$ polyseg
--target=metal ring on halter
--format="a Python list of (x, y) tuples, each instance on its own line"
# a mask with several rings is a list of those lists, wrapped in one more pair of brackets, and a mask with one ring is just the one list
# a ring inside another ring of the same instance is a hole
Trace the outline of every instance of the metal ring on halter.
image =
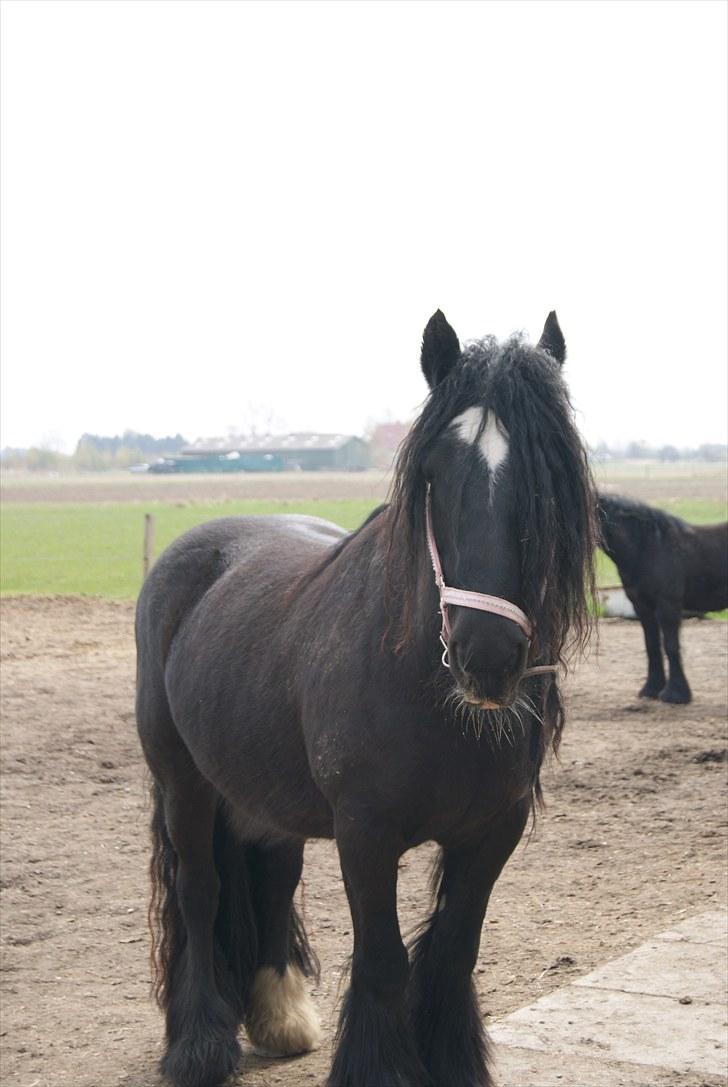
[(442, 633), (440, 635), (440, 641), (443, 647), (443, 652), (441, 658), (441, 662), (446, 669), (450, 670), (450, 665), (448, 655), (449, 647)]

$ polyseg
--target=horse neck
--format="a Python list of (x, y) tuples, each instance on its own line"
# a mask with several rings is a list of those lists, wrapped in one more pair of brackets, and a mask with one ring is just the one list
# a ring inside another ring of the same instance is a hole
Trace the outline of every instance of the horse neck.
[(600, 510), (600, 521), (603, 550), (616, 562), (618, 556), (621, 561), (627, 560), (632, 562), (639, 557), (642, 541), (642, 529), (639, 523), (619, 509), (609, 509), (608, 511)]

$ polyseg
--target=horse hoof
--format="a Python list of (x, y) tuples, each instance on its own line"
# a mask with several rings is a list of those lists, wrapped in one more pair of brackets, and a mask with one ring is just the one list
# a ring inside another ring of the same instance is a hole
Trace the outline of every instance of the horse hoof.
[(237, 1070), (241, 1057), (241, 1048), (236, 1038), (228, 1039), (200, 1039), (192, 1041), (181, 1039), (173, 1043), (160, 1063), (160, 1072), (175, 1087), (221, 1087)]
[(302, 972), (296, 966), (288, 966), (282, 976), (272, 967), (266, 966), (258, 970), (251, 989), (246, 1027), (249, 1038), (256, 1052), (267, 1057), (288, 1057), (302, 1054), (317, 1048), (320, 1043), (321, 1031), (316, 1009), (306, 989)]
[(656, 700), (660, 698), (661, 694), (660, 688), (653, 687), (646, 684), (638, 693), (638, 697)]
[(688, 704), (691, 700), (691, 692), (686, 692), (678, 691), (666, 687), (659, 693), (659, 698), (662, 702), (670, 704)]

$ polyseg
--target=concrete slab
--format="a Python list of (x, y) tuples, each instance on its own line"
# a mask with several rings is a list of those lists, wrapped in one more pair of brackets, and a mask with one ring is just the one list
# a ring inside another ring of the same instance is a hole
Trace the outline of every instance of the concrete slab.
[(680, 1073), (670, 1069), (571, 1055), (557, 1054), (508, 1046), (499, 1046), (496, 1051), (496, 1081), (499, 1087), (725, 1087), (726, 1079), (724, 1075), (710, 1075), (703, 1073)]
[(724, 1005), (728, 997), (728, 978), (725, 972), (716, 968), (716, 952), (721, 945), (712, 943), (691, 943), (688, 950), (685, 941), (671, 941), (655, 939), (643, 945), (635, 951), (602, 967), (573, 983), (576, 986), (616, 990), (638, 994), (654, 995)]
[(540, 1050), (557, 1051), (562, 1054), (581, 1055), (673, 1069), (680, 1072), (702, 1072), (719, 1075), (725, 1072), (728, 1060), (726, 1012), (722, 1006), (707, 1004), (682, 1005), (670, 998), (612, 990), (592, 989), (573, 985), (546, 996), (534, 1004), (511, 1015), (490, 1032), (498, 1043)]
[(676, 941), (689, 941), (695, 943), (717, 944), (728, 950), (728, 912), (724, 910), (713, 910), (684, 921), (657, 935), (654, 939)]
[(668, 929), (636, 950), (493, 1024), (490, 1033), (496, 1044), (504, 1087), (576, 1087), (606, 1087), (671, 1084), (707, 1084), (703, 1077), (718, 1077), (711, 1082), (724, 1084), (728, 1070), (728, 1017), (726, 1010), (728, 959), (726, 936), (728, 916), (725, 911), (712, 911)]

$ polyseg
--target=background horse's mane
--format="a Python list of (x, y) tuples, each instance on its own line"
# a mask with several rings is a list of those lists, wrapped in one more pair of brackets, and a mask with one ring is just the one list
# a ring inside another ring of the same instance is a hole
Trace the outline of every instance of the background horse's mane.
[(598, 507), (602, 520), (618, 519), (622, 524), (627, 523), (628, 531), (631, 527), (640, 532), (646, 530), (665, 530), (676, 525), (680, 525), (689, 528), (688, 523), (676, 516), (641, 502), (624, 496), (607, 494), (600, 492), (598, 496)]
[[(595, 496), (585, 450), (574, 425), (572, 409), (557, 363), (546, 351), (528, 345), (517, 335), (500, 345), (492, 336), (467, 344), (460, 361), (430, 394), (421, 414), (400, 449), (392, 491), (389, 524), (388, 573), (389, 595), (401, 596), (404, 602), (401, 627), (396, 633), (396, 643), (401, 649), (414, 635), (416, 572), (426, 548), (424, 514), (427, 481), (424, 468), (428, 451), (456, 416), (473, 405), (492, 410), (508, 432), (511, 469), (522, 550), (523, 607), (535, 625), (534, 659), (563, 664), (571, 649), (583, 648), (590, 632), (590, 601), (594, 593), (593, 557), (597, 536), (594, 512)], [(459, 496), (453, 496), (451, 515), (455, 529), (459, 513)]]

